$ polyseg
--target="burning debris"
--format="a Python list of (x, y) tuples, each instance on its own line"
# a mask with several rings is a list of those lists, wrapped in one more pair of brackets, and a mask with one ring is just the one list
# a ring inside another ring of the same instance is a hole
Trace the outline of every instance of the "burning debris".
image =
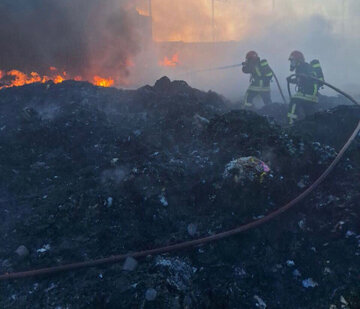
[(179, 63), (179, 57), (178, 53), (176, 53), (170, 58), (169, 59), (166, 55), (162, 61), (159, 61), (159, 65), (161, 66), (170, 67), (176, 67)]
[(60, 83), (66, 80), (88, 81), (96, 85), (105, 87), (127, 85), (130, 70), (133, 65), (133, 59), (139, 50), (139, 45), (142, 41), (137, 21), (139, 17), (128, 1), (106, 0), (80, 0), (75, 2), (50, 0), (38, 7), (36, 0), (21, 0), (14, 3), (5, 1), (1, 4), (0, 17), (0, 42), (3, 42), (0, 52), (0, 88), (15, 86), (20, 86), (37, 82), (44, 83), (51, 80), (55, 83)]
[[(80, 76), (76, 76), (72, 77), (66, 72), (59, 73), (55, 67), (50, 67), (49, 69), (52, 74), (40, 76), (37, 72), (32, 72), (28, 75), (22, 72), (17, 70), (13, 70), (6, 72), (0, 71), (0, 89), (31, 84), (34, 83), (46, 83), (50, 81), (56, 84), (62, 83), (66, 80), (82, 81), (84, 79)], [(103, 78), (96, 75), (90, 82), (97, 86), (106, 87), (110, 87), (114, 85), (114, 80), (111, 78)]]

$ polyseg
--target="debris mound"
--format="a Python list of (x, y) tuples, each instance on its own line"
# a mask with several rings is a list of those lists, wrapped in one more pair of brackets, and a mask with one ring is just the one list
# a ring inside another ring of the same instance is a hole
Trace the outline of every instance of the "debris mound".
[[(333, 159), (339, 146), (356, 119), (358, 111), (348, 106), (317, 114), (299, 123), (292, 129), (284, 129), (260, 115), (247, 111), (231, 111), (225, 98), (213, 92), (203, 92), (193, 88), (183, 81), (171, 81), (164, 76), (153, 86), (145, 86), (137, 90), (122, 90), (100, 88), (84, 82), (67, 81), (61, 84), (34, 84), (0, 91), (0, 214), (3, 222), (0, 226), (0, 273), (19, 271), (59, 265), (163, 246), (217, 233), (263, 216), (292, 199), (313, 181)], [(249, 233), (187, 251), (148, 257), (142, 260), (129, 259), (121, 264), (23, 280), (4, 282), (0, 285), (0, 308), (118, 308), (255, 308), (319, 308), (340, 307), (342, 298), (353, 308), (360, 306), (360, 261), (358, 187), (360, 145), (357, 140), (348, 156), (322, 186), (294, 211)]]

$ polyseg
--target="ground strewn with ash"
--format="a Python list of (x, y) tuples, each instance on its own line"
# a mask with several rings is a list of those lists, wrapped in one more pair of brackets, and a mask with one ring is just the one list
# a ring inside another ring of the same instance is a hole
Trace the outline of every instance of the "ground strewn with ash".
[[(227, 100), (213, 92), (204, 93), (190, 87), (183, 81), (174, 82), (162, 77), (153, 87), (148, 86), (132, 91), (99, 88), (82, 82), (66, 82), (58, 85), (46, 84), (7, 89), (0, 92), (0, 213), (2, 220), (0, 227), (0, 273), (54, 266), (158, 247), (213, 234), (235, 227), (266, 214), (292, 199), (313, 181), (329, 164), (360, 118), (360, 108), (344, 106), (316, 114), (288, 130), (250, 111), (230, 111)], [(259, 228), (222, 241), (179, 252), (141, 259), (134, 270), (123, 270), (123, 263), (48, 276), (0, 283), (0, 308), (313, 308), (360, 308), (360, 242), (359, 209), (360, 143), (359, 137), (344, 158), (327, 180), (312, 195), (290, 212)], [(249, 167), (237, 175), (229, 173), (229, 167), (237, 158), (256, 157), (268, 165), (272, 171), (260, 175)]]

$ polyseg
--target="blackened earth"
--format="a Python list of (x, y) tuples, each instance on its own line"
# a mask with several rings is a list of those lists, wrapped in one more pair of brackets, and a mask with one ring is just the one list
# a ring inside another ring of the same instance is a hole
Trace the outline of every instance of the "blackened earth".
[[(146, 86), (135, 91), (99, 88), (86, 83), (76, 82), (24, 86), (0, 91), (0, 273), (28, 270), (99, 258), (163, 246), (214, 234), (237, 226), (262, 216), (288, 202), (308, 186), (331, 162), (360, 119), (360, 107), (342, 106), (320, 112), (287, 129), (276, 124), (284, 122), (286, 111), (280, 104), (267, 107), (273, 117), (264, 117), (249, 111), (232, 111), (230, 103), (214, 92), (205, 93), (190, 87), (184, 82), (161, 78), (154, 87)], [(359, 187), (360, 165), (360, 141), (358, 137), (348, 153), (325, 182), (308, 198), (294, 209), (262, 227), (222, 241), (176, 253), (146, 257), (134, 271), (124, 271), (122, 263), (108, 266), (14, 281), (0, 282), (0, 308), (266, 308), (349, 308), (360, 308), (360, 192)], [(261, 179), (250, 177), (240, 184), (223, 176), (225, 167), (232, 159), (254, 156), (268, 164), (272, 171)], [(14, 251), (23, 244), (30, 252), (21, 258)], [(333, 98), (323, 98), (324, 104), (332, 107), (337, 100)]]

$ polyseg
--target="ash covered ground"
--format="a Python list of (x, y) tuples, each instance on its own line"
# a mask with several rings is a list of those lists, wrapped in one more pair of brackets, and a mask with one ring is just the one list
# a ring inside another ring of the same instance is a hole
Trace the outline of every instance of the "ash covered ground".
[[(0, 92), (0, 213), (2, 220), (0, 227), (0, 273), (20, 271), (64, 264), (159, 247), (209, 235), (233, 228), (264, 215), (288, 202), (308, 186), (330, 163), (357, 123), (360, 116), (360, 108), (351, 106), (336, 106), (343, 103), (340, 98), (322, 98), (318, 113), (290, 128), (280, 127), (286, 118), (286, 108), (278, 103), (269, 106), (256, 113), (237, 109), (216, 93), (195, 90), (183, 82), (162, 78), (153, 87), (148, 86), (132, 91), (99, 88), (87, 83), (69, 81), (56, 85), (51, 83), (7, 89)], [(345, 157), (328, 178), (312, 195), (290, 212), (259, 228), (225, 240), (183, 251), (138, 260), (138, 265), (114, 265), (0, 283), (0, 308), (305, 308), (360, 308), (360, 237), (359, 214), (360, 141), (358, 137)], [(238, 158), (256, 157), (270, 168), (270, 172), (260, 174), (256, 169), (232, 170)]]

